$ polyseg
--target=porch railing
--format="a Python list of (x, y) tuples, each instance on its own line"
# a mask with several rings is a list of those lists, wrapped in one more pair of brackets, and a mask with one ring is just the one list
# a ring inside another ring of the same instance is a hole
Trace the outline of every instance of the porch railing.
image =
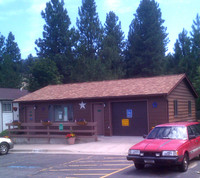
[(97, 123), (95, 122), (88, 122), (87, 125), (76, 125), (78, 124), (74, 122), (71, 122), (67, 123), (53, 123), (50, 125), (44, 125), (41, 123), (21, 123), (17, 125), (14, 123), (10, 123), (6, 124), (8, 127), (9, 136), (12, 138), (12, 137), (19, 138), (48, 138), (50, 141), (50, 138), (65, 138), (66, 134), (70, 133), (74, 133), (76, 136), (76, 138), (94, 138), (95, 142), (97, 139)]

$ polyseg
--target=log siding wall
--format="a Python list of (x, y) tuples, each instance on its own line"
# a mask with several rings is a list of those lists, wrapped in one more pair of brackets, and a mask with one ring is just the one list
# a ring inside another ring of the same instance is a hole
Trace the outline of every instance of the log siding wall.
[[(190, 91), (184, 80), (172, 91), (172, 92), (168, 97), (168, 106), (169, 118), (169, 122), (187, 121), (192, 121), (196, 120), (195, 102), (195, 98)], [(174, 113), (174, 100), (177, 100), (178, 104), (178, 115), (175, 116)], [(188, 106), (188, 101), (191, 101), (191, 109), (192, 113), (190, 114), (189, 115)]]
[[(151, 130), (153, 126), (154, 127), (159, 124), (167, 123), (168, 122), (167, 115), (167, 101), (165, 97), (153, 97), (148, 99), (148, 105), (149, 121), (149, 130)], [(158, 105), (155, 107), (153, 107), (154, 102), (155, 103)]]

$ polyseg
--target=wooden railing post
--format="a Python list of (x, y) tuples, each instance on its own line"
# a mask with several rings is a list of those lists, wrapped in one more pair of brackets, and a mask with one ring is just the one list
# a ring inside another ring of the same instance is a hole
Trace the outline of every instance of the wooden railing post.
[(94, 131), (95, 141), (97, 141), (97, 122), (94, 122)]
[(47, 129), (48, 141), (49, 144), (50, 142), (50, 127), (49, 129), (50, 126), (48, 124)]

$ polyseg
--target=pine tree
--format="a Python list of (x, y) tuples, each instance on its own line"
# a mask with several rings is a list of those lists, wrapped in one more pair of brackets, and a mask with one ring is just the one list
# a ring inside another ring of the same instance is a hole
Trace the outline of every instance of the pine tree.
[(106, 19), (104, 33), (104, 38), (102, 44), (101, 56), (101, 60), (104, 65), (105, 69), (105, 78), (108, 79), (116, 79), (120, 78), (124, 75), (123, 66), (124, 58), (123, 54), (123, 50), (125, 45), (124, 38), (124, 34), (121, 29), (121, 23), (115, 13), (111, 11), (111, 12), (108, 13)]
[(186, 73), (190, 79), (191, 80), (193, 79), (194, 75), (195, 72), (196, 74), (196, 67), (194, 59), (192, 57), (191, 44), (191, 42), (190, 38), (187, 36), (187, 32), (184, 28), (183, 30), (179, 35), (177, 40), (176, 41), (174, 51), (175, 49), (174, 58), (174, 73)]
[(128, 41), (126, 56), (127, 68), (127, 76), (130, 77), (137, 75), (140, 76), (157, 75), (162, 73), (162, 67), (168, 41), (166, 29), (163, 25), (164, 21), (161, 17), (161, 11), (158, 4), (153, 0), (142, 0), (137, 10), (134, 18), (129, 28)]
[(38, 56), (44, 58), (48, 58), (54, 61), (55, 62), (59, 72), (63, 77), (63, 82), (65, 83), (69, 82), (71, 73), (71, 67), (73, 64), (73, 56), (74, 40), (75, 28), (69, 29), (69, 27), (71, 23), (67, 11), (64, 7), (64, 0), (51, 0), (50, 2), (46, 3), (46, 7), (44, 12), (43, 10), (41, 14), (46, 23), (44, 26), (43, 37), (43, 39), (39, 38), (36, 42), (37, 48), (36, 49)]
[(197, 14), (196, 18), (193, 22), (192, 28), (192, 32), (190, 33), (192, 37), (191, 39), (192, 43), (192, 50), (193, 56), (198, 64), (199, 66), (200, 64), (200, 18), (198, 14)]
[(2, 35), (1, 34), (0, 32), (0, 65), (3, 60), (3, 56), (5, 48), (4, 49), (5, 45), (4, 47), (5, 43), (5, 37)]
[(17, 43), (15, 42), (15, 38), (11, 31), (10, 32), (5, 42), (5, 44), (3, 41), (3, 36), (1, 39), (1, 44), (4, 44), (1, 48), (2, 48), (1, 53), (1, 62), (0, 87), (9, 88), (18, 88), (22, 85), (21, 84), (22, 77), (20, 72), (21, 68), (21, 55), (20, 50)]
[(96, 5), (94, 0), (82, 0), (82, 5), (78, 12), (79, 16), (79, 18), (77, 18), (77, 24), (79, 35), (79, 40), (77, 50), (77, 59), (75, 69), (73, 75), (74, 80), (77, 81), (100, 80), (102, 77), (102, 70), (100, 61), (98, 57), (99, 51), (100, 51), (103, 33), (103, 28), (100, 22), (98, 15), (96, 11)]

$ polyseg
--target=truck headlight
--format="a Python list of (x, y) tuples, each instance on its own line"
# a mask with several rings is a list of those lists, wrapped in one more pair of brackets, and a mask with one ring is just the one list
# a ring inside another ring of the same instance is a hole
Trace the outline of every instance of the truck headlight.
[(133, 155), (140, 155), (140, 150), (136, 150), (130, 149), (128, 154)]
[(162, 154), (162, 156), (178, 156), (178, 151), (163, 151)]

